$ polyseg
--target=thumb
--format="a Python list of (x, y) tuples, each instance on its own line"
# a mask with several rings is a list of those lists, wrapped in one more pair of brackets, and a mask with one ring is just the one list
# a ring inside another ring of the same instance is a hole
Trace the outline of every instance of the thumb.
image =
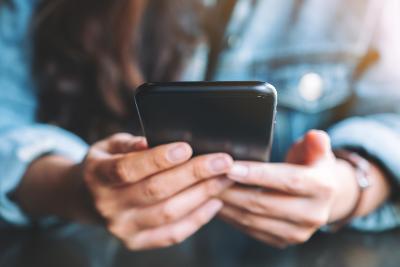
[(143, 150), (148, 148), (147, 142), (144, 137), (134, 136), (130, 134), (126, 133), (119, 133), (114, 135), (98, 143), (97, 147), (111, 154), (121, 154), (139, 151)]
[(319, 163), (322, 161), (332, 159), (334, 158), (331, 147), (330, 138), (326, 132), (317, 130), (310, 130), (300, 141), (293, 145), (288, 154), (287, 158), (287, 162), (296, 164), (309, 165), (314, 165)]

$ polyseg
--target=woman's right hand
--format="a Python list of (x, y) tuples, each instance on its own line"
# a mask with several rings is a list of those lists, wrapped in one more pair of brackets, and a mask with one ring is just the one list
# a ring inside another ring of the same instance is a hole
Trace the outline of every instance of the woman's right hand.
[(186, 143), (176, 143), (164, 145), (148, 149), (145, 138), (124, 134), (117, 134), (107, 139), (99, 142), (92, 146), (81, 166), (85, 183), (91, 193), (95, 209), (105, 219), (108, 230), (123, 242), (128, 248), (133, 250), (150, 249), (164, 247), (179, 243), (194, 233), (202, 226), (211, 220), (222, 207), (222, 201), (215, 199), (218, 195), (233, 183), (224, 176), (234, 163), (229, 155), (218, 153), (191, 158), (193, 149)]

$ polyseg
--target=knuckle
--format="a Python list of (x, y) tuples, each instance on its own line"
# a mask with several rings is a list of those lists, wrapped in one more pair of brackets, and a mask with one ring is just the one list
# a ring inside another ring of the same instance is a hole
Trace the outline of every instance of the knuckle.
[(151, 163), (157, 170), (161, 170), (166, 168), (169, 165), (165, 157), (164, 158), (164, 153), (159, 152), (161, 151), (155, 150), (151, 152), (150, 159)]
[(114, 165), (113, 172), (112, 170), (114, 177), (115, 175), (117, 179), (123, 181), (128, 181), (129, 179), (128, 171), (125, 163), (123, 159), (119, 159)]
[(146, 197), (152, 200), (160, 200), (166, 197), (166, 193), (161, 189), (155, 181), (151, 180), (149, 180), (147, 184), (144, 187), (143, 192)]
[(303, 183), (303, 177), (299, 175), (295, 175), (289, 179), (285, 179), (284, 186), (286, 191), (290, 193), (295, 193), (303, 191), (304, 184)]
[(261, 196), (258, 194), (252, 194), (248, 196), (248, 207), (257, 213), (268, 214), (271, 212), (270, 207), (263, 201)]
[(204, 177), (206, 176), (205, 173), (206, 171), (204, 165), (205, 165), (205, 161), (203, 160), (195, 160), (192, 165), (192, 173), (194, 177), (196, 180), (200, 180)]
[(170, 204), (168, 203), (161, 208), (159, 219), (160, 217), (160, 223), (162, 224), (171, 222), (177, 219), (175, 208)]

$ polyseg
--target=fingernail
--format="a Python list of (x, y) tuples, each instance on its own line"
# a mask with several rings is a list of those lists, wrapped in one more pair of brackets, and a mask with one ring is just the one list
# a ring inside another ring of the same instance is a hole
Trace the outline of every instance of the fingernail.
[(219, 156), (211, 160), (210, 164), (210, 168), (212, 172), (217, 173), (221, 172), (228, 168), (230, 162), (229, 161), (226, 157)]
[(168, 160), (175, 163), (184, 161), (185, 160), (189, 158), (189, 152), (186, 146), (181, 144), (174, 147), (168, 151), (167, 156)]
[(247, 166), (239, 164), (235, 164), (231, 169), (229, 173), (228, 172), (228, 177), (234, 180), (240, 180), (246, 177), (247, 177), (248, 173), (249, 173), (249, 169)]

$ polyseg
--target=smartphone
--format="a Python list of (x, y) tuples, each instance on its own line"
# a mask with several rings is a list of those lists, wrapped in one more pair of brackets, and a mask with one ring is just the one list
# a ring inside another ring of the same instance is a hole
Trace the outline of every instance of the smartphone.
[(135, 93), (135, 101), (143, 132), (147, 139), (150, 147), (178, 141), (185, 141), (191, 145), (195, 155), (220, 152), (228, 153), (236, 160), (248, 160), (265, 162), (269, 160), (271, 149), (277, 102), (277, 93), (274, 87), (268, 83), (255, 81), (248, 81), (244, 82), (181, 82), (159, 83), (147, 83), (140, 86)]

